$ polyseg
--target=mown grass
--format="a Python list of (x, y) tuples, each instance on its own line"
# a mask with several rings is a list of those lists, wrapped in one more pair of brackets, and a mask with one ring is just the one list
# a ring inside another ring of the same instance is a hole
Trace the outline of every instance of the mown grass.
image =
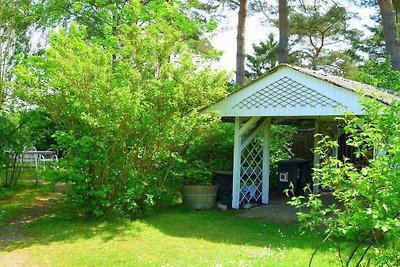
[[(308, 261), (315, 247), (322, 239), (319, 233), (301, 235), (297, 226), (273, 224), (251, 219), (241, 218), (237, 216), (240, 211), (230, 211), (222, 212), (216, 209), (212, 210), (195, 211), (179, 206), (175, 208), (133, 221), (126, 219), (113, 218), (90, 220), (78, 215), (68, 207), (59, 205), (57, 209), (53, 209), (44, 217), (33, 222), (28, 225), (25, 233), (30, 238), (26, 240), (12, 243), (5, 252), (0, 252), (0, 266), (18, 258), (24, 266), (275, 266), (308, 266)], [(334, 249), (327, 247), (322, 247), (315, 259), (313, 266), (336, 266)]]

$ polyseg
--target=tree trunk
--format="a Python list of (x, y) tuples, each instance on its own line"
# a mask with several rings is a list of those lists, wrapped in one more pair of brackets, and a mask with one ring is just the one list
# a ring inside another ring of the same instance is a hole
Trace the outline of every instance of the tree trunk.
[(287, 63), (288, 61), (288, 41), (289, 35), (288, 30), (289, 32), (288, 21), (288, 9), (287, 0), (279, 0), (279, 63)]
[(382, 19), (382, 24), (384, 32), (384, 38), (385, 42), (386, 54), (390, 56), (391, 62), (393, 69), (400, 71), (400, 49), (397, 30), (396, 23), (396, 15), (392, 1), (393, 0), (378, 0), (378, 2)]
[(236, 67), (236, 83), (240, 85), (244, 85), (245, 81), (245, 25), (247, 14), (247, 0), (240, 0), (240, 5), (238, 15), (237, 38), (237, 44)]

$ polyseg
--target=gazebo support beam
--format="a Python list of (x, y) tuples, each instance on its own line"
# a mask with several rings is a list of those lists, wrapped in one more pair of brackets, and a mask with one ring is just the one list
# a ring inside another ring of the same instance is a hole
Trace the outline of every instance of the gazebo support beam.
[(240, 127), (239, 131), (239, 135), (242, 136), (256, 123), (257, 123), (258, 119), (259, 121), (261, 117), (251, 117), (244, 125)]
[[(264, 126), (265, 122), (265, 120), (259, 120), (253, 124), (254, 126), (249, 132), (248, 134), (242, 137), (242, 139), (241, 150), (242, 150), (248, 146), (255, 137), (260, 129)], [(241, 128), (242, 129), (244, 126)]]
[[(338, 159), (338, 156), (339, 148), (340, 147), (336, 146), (332, 149), (332, 157), (336, 159)], [(339, 129), (338, 132), (334, 134), (333, 139), (334, 141), (338, 142), (338, 141), (340, 134)]]
[[(313, 162), (314, 168), (317, 168), (319, 163), (320, 163), (320, 158), (318, 154), (316, 153), (316, 149), (318, 145), (319, 137), (315, 136), (315, 135), (320, 133), (320, 122), (319, 120), (315, 120), (314, 141), (314, 152), (313, 150), (314, 155)], [(319, 181), (317, 178), (313, 177), (313, 193), (318, 193), (319, 191)]]
[(267, 204), (268, 204), (269, 198), (269, 185), (270, 163), (270, 155), (271, 133), (271, 118), (266, 118), (265, 120), (263, 144), (263, 151), (262, 182), (262, 203)]
[(239, 209), (240, 180), (241, 158), (241, 148), (242, 138), (240, 134), (241, 122), (241, 118), (239, 117), (235, 117), (235, 121), (234, 142), (234, 149), (233, 170), (233, 178), (232, 199), (232, 208), (234, 209)]

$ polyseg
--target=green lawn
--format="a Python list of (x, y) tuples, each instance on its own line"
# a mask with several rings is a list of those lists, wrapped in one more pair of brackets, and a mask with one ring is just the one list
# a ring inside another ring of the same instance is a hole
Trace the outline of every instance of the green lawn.
[[(22, 262), (24, 266), (275, 266), (308, 266), (308, 261), (315, 247), (322, 237), (317, 233), (310, 235), (300, 235), (297, 226), (281, 225), (237, 217), (238, 211), (229, 211), (223, 212), (216, 210), (193, 211), (179, 206), (170, 210), (162, 212), (134, 221), (113, 218), (105, 220), (88, 220), (75, 214), (60, 206), (44, 217), (29, 224), (26, 230), (29, 240), (16, 242), (9, 246), (6, 251), (0, 252), (0, 266), (6, 266), (11, 262)], [(335, 259), (335, 250), (324, 247), (317, 254), (313, 266), (336, 266)]]

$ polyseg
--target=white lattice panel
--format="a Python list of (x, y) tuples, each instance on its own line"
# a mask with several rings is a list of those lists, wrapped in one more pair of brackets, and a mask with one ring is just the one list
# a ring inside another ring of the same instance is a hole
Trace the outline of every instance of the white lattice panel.
[(266, 108), (287, 107), (308, 107), (312, 108), (321, 107), (337, 108), (342, 104), (326, 96), (287, 77), (285, 77), (279, 80), (256, 92), (250, 96), (244, 99), (234, 106), (240, 109)]
[(262, 195), (262, 143), (260, 139), (254, 138), (246, 148), (244, 148), (242, 152), (240, 180), (240, 192), (239, 203), (244, 204), (252, 202), (256, 202), (260, 200)]

